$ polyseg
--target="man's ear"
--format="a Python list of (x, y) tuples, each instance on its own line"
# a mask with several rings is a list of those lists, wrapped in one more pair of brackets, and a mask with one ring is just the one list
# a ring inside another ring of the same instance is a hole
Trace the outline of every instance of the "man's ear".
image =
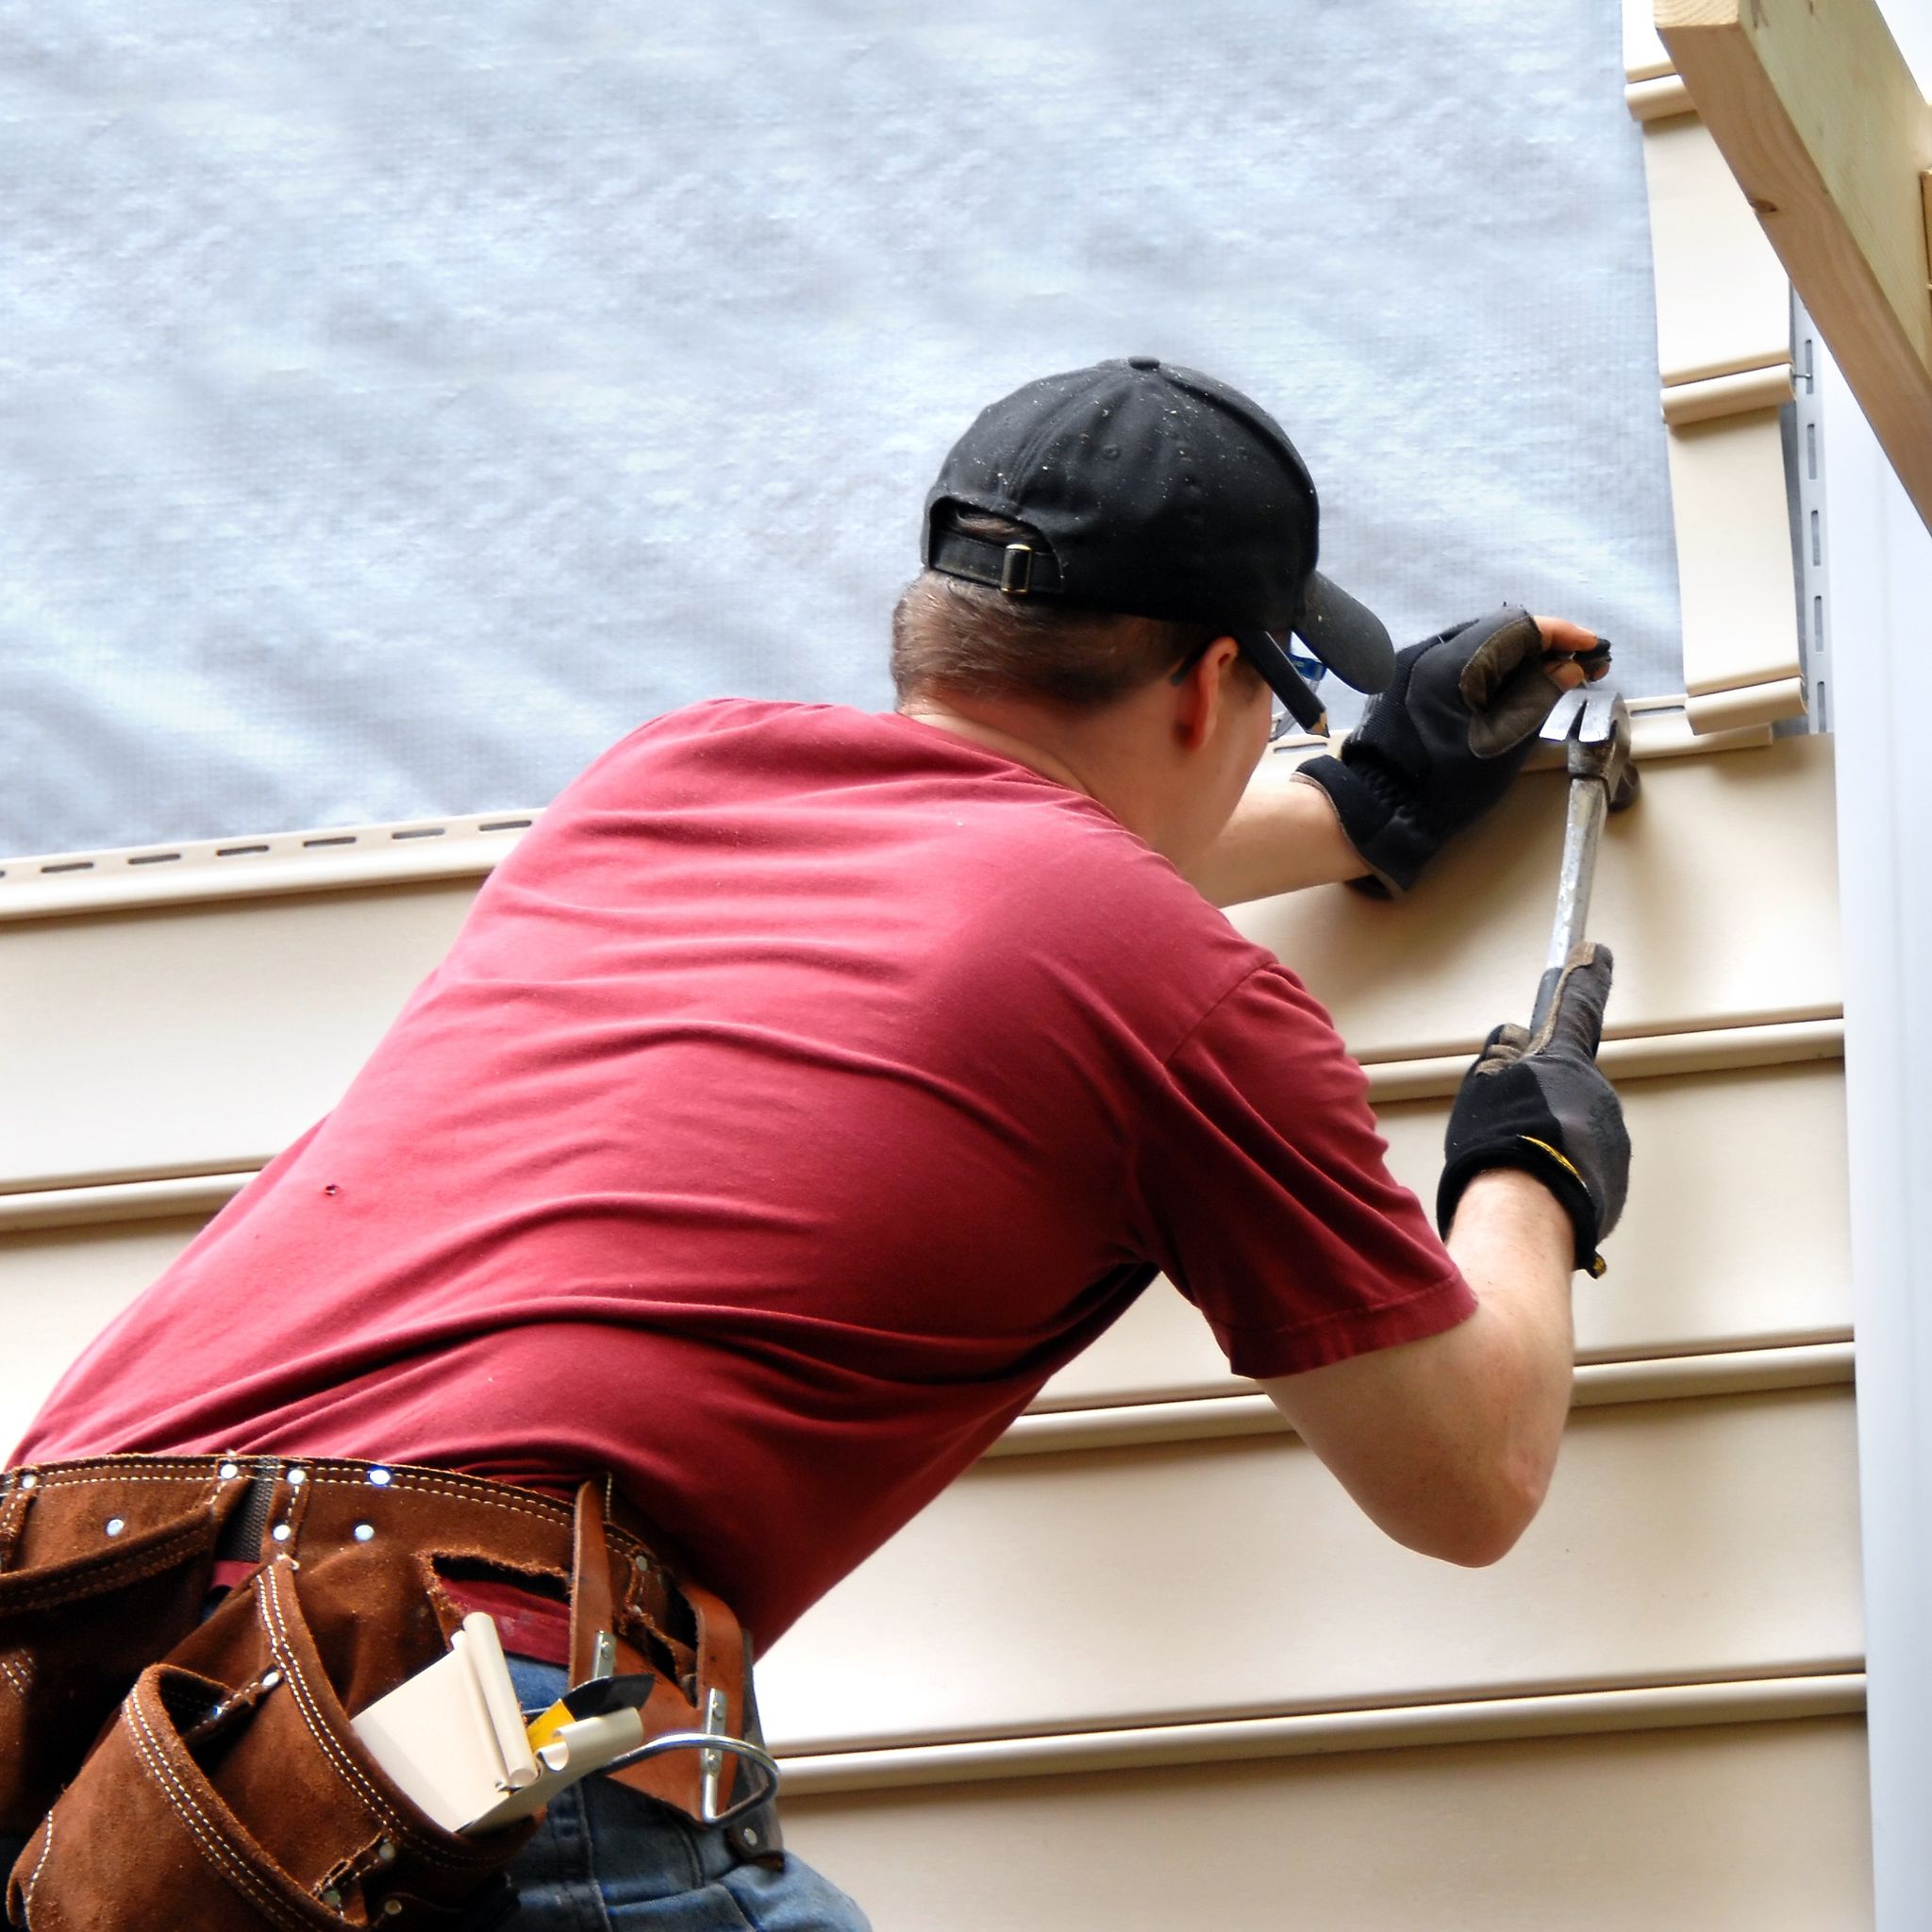
[(1174, 716), (1175, 735), (1183, 751), (1195, 752), (1210, 739), (1221, 723), (1231, 696), (1239, 646), (1230, 635), (1217, 638), (1177, 681)]

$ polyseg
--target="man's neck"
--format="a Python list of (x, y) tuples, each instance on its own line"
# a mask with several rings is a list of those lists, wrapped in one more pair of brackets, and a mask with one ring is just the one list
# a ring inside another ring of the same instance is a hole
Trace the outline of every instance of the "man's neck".
[(1015, 760), (1046, 778), (1098, 800), (1099, 792), (1082, 778), (1073, 758), (1043, 746), (1034, 739), (954, 709), (938, 700), (920, 698), (901, 706), (903, 715), (972, 741)]

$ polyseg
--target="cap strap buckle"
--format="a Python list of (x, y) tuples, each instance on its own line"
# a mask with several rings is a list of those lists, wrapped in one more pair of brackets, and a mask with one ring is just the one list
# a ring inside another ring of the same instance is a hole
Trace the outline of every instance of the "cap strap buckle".
[(1034, 552), (1029, 543), (1013, 542), (1006, 545), (1002, 558), (999, 588), (1004, 595), (1023, 595), (1030, 592)]

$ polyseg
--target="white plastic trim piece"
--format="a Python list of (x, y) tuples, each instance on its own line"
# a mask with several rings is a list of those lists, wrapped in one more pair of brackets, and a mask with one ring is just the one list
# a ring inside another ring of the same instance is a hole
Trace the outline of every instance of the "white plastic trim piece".
[[(1574, 1373), (1572, 1407), (1588, 1407), (1749, 1394), (1848, 1384), (1854, 1379), (1854, 1347), (1849, 1338), (1790, 1346), (1767, 1346), (1713, 1354), (1579, 1365)], [(1291, 1434), (1289, 1422), (1266, 1395), (1257, 1392), (1158, 1401), (1103, 1408), (1059, 1410), (1022, 1415), (986, 1452), (988, 1459)]]
[(221, 899), (274, 896), (487, 874), (540, 814), (532, 809), (442, 821), (417, 821), (233, 837), (177, 844), (25, 857), (0, 861), (0, 921)]
[(1716, 732), (1772, 723), (1804, 714), (1807, 708), (1806, 685), (1803, 677), (1791, 677), (1724, 689), (1692, 697), (1687, 710), (1693, 732)]
[(1074, 1734), (901, 1746), (781, 1757), (787, 1793), (805, 1796), (1110, 1771), (1457, 1744), (1497, 1742), (1857, 1715), (1865, 1707), (1865, 1678), (1854, 1666), (1841, 1672), (1790, 1677), (1598, 1690), (1391, 1708), (1259, 1717)]
[(1791, 363), (1787, 358), (1763, 367), (1667, 385), (1659, 395), (1665, 423), (1674, 426), (1767, 408), (1777, 408), (1795, 400)]
[(1635, 121), (1644, 123), (1694, 112), (1694, 105), (1683, 81), (1674, 73), (1664, 72), (1631, 80), (1624, 90), (1626, 108)]

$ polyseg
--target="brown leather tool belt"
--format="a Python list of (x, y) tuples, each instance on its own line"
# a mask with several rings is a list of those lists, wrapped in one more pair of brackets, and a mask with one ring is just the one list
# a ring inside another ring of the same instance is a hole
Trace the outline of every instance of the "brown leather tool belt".
[[(531, 1825), (466, 1838), (442, 1831), (392, 1785), (352, 1730), (349, 1717), (443, 1655), (463, 1613), (446, 1585), (495, 1580), (570, 1601), (570, 1677), (652, 1673), (643, 1748), (607, 1774), (724, 1834), (741, 1858), (779, 1854), (769, 1762), (758, 1746), (747, 1640), (722, 1601), (671, 1571), (588, 1483), (572, 1505), (538, 1492), (443, 1470), (321, 1458), (117, 1456), (0, 1472), (0, 1834), (33, 1832), (8, 1888), (8, 1917), (30, 1927), (147, 1925), (172, 1885), (185, 1903), (165, 1923), (209, 1927), (472, 1924)], [(258, 1566), (209, 1612), (207, 1603), (217, 1558), (242, 1558)]]

